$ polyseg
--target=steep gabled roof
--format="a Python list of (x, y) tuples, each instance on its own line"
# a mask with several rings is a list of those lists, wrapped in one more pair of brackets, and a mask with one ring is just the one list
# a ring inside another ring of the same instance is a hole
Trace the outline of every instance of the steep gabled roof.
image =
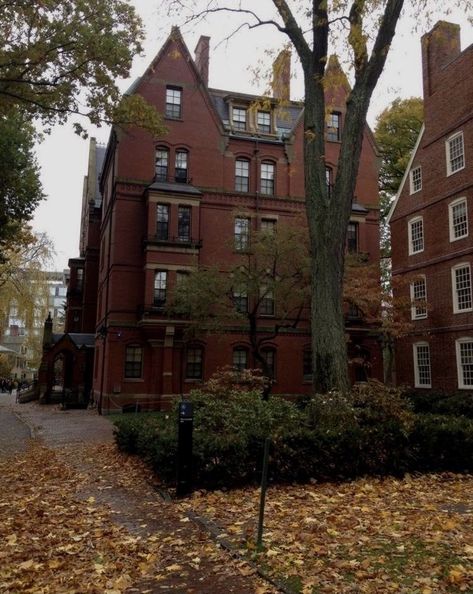
[(418, 149), (425, 130), (425, 125), (423, 124), (420, 131), (415, 145), (410, 158), (409, 162), (404, 173), (401, 183), (386, 220), (387, 224), (389, 224), (394, 214), (400, 197), (403, 191), (406, 182), (408, 178), (409, 173), (415, 158), (417, 154)]

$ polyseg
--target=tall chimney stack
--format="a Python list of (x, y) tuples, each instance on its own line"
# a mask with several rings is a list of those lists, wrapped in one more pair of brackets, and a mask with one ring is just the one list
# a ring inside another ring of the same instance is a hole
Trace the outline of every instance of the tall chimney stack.
[(280, 52), (273, 64), (273, 70), (272, 89), (274, 97), (283, 101), (290, 101), (290, 89), (291, 67), (291, 52), (287, 49)]
[(206, 86), (208, 86), (209, 72), (209, 47), (210, 37), (206, 36), (201, 36), (196, 46), (195, 51), (195, 63), (198, 70)]
[(461, 53), (460, 30), (460, 26), (446, 21), (438, 21), (433, 29), (422, 37), (422, 58), (424, 99), (433, 94), (438, 87), (441, 81), (443, 68), (453, 60)]

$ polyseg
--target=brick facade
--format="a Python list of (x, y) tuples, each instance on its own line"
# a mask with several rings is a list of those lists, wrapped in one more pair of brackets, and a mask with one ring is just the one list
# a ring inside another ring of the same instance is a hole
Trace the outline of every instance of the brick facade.
[[(473, 45), (461, 52), (459, 26), (440, 21), (422, 40), (422, 52), (425, 122), (397, 199), (390, 214), (393, 277), (403, 277), (415, 282), (425, 283), (426, 297), (420, 308), (412, 310), (413, 333), (397, 342), (396, 367), (397, 382), (425, 389), (452, 391), (461, 388), (473, 390), (473, 311), (471, 306), (473, 254), (473, 95)], [(409, 226), (416, 225), (416, 221), (423, 221), (423, 246), (413, 246), (409, 233)], [(462, 361), (458, 358), (459, 338), (472, 346), (462, 346)], [(460, 289), (461, 308), (455, 306), (459, 293)], [(458, 265), (462, 272), (456, 277), (455, 269)], [(407, 284), (403, 291), (410, 291)], [(420, 352), (420, 369), (418, 358)]]
[[(262, 108), (253, 108), (259, 97), (208, 88), (208, 38), (202, 37), (196, 49), (196, 61), (192, 58), (178, 30), (174, 30), (145, 73), (129, 90), (143, 96), (166, 115), (167, 134), (158, 140), (141, 130), (113, 131), (105, 155), (100, 184), (102, 195), (99, 246), (98, 270), (97, 313), (93, 391), (103, 413), (138, 401), (142, 409), (164, 407), (171, 397), (188, 392), (201, 378), (194, 377), (196, 352), (202, 355), (202, 379), (207, 379), (220, 367), (232, 364), (233, 350), (237, 347), (249, 347), (247, 333), (237, 329), (189, 342), (184, 336), (185, 321), (170, 318), (156, 305), (155, 282), (157, 271), (166, 273), (166, 294), (172, 292), (178, 273), (192, 270), (196, 265), (224, 267), (239, 262), (241, 255), (235, 251), (233, 244), (235, 217), (248, 216), (252, 232), (260, 229), (263, 219), (272, 219), (278, 225), (299, 223), (304, 214), (303, 140), (302, 104), (290, 101), (282, 108), (275, 99), (268, 99)], [(369, 254), (371, 261), (379, 261), (378, 159), (372, 133), (366, 127), (352, 219), (358, 226), (358, 250)], [(305, 393), (310, 391), (310, 381), (304, 381), (303, 352), (311, 346), (308, 319), (297, 328), (274, 339), (276, 393)], [(358, 352), (362, 348), (369, 358), (371, 376), (382, 378), (382, 361), (376, 336), (356, 321), (348, 328), (351, 338), (348, 349)], [(280, 60), (286, 59), (274, 86), (279, 96), (289, 95), (288, 54), (283, 54)], [(338, 113), (342, 127), (346, 87), (334, 89), (328, 103)], [(248, 188), (236, 188), (236, 160), (242, 160), (248, 166)], [(327, 164), (335, 173), (340, 143), (335, 140), (327, 142)], [(164, 240), (157, 230), (157, 205), (164, 205), (169, 219)], [(274, 170), (274, 187), (266, 195), (263, 191), (262, 163)], [(186, 207), (190, 208), (190, 230), (184, 239), (178, 223), (179, 214)], [(245, 117), (245, 129), (238, 129), (238, 117)], [(187, 155), (187, 167), (183, 167), (183, 154)], [(75, 289), (71, 270), (71, 293)], [(257, 366), (249, 357), (248, 366)]]

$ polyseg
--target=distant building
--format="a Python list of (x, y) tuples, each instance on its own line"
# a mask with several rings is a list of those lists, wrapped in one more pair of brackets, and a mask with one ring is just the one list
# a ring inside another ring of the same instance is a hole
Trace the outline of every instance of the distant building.
[(425, 120), (397, 197), (390, 214), (393, 277), (406, 279), (405, 296), (409, 291), (412, 301), (411, 317), (413, 329), (409, 336), (398, 341), (396, 351), (396, 382), (427, 390), (473, 390), (473, 297), (472, 280), (473, 244), (473, 45), (461, 51), (459, 25), (439, 21), (432, 30), (422, 38), (422, 53)]
[[(209, 37), (201, 37), (192, 58), (177, 28), (171, 34), (142, 77), (134, 83), (128, 93), (140, 93), (164, 115), (168, 133), (157, 139), (137, 128), (125, 134), (113, 129), (106, 152), (92, 140), (83, 202), (79, 258), (70, 259), (66, 333), (62, 338), (49, 337), (44, 349), (49, 361), (75, 344), (75, 355), (89, 347), (87, 340), (79, 348), (79, 333), (95, 337), (93, 393), (103, 413), (136, 403), (142, 408), (160, 408), (208, 378), (219, 368), (232, 364), (235, 368), (255, 367), (245, 327), (233, 326), (218, 334), (189, 340), (184, 332), (190, 321), (169, 316), (165, 307), (179, 278), (199, 265), (231, 265), (243, 260), (253, 232), (299, 221), (304, 218), (303, 103), (290, 101), (290, 54), (284, 51), (278, 56), (273, 85), (274, 97), (266, 98), (208, 87)], [(359, 172), (348, 232), (348, 250), (365, 253), (370, 262), (379, 262), (378, 153), (371, 131), (366, 125)], [(300, 325), (275, 337), (264, 355), (274, 377), (274, 393), (308, 393), (311, 389), (310, 323), (307, 314)], [(382, 362), (376, 333), (366, 326), (355, 311), (347, 312), (348, 354), (359, 362), (352, 367), (352, 381), (372, 376), (382, 378)], [(336, 173), (348, 84), (336, 60), (332, 59), (329, 68), (336, 68), (340, 85), (326, 92), (330, 110), (326, 132), (327, 184), (332, 185)], [(261, 332), (270, 334), (277, 321), (278, 304), (267, 298), (261, 316)], [(239, 294), (241, 307), (246, 307), (252, 296)], [(44, 390), (52, 382), (44, 374)]]

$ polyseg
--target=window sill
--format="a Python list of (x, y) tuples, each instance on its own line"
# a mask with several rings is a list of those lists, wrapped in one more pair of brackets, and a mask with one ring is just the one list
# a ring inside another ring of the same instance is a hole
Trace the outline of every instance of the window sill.
[(449, 171), (447, 168), (447, 175), (445, 176), (449, 177), (465, 169), (465, 165), (462, 165), (464, 166), (460, 168), (455, 170), (456, 171)]
[(457, 314), (470, 313), (473, 311), (473, 308), (464, 308), (466, 309), (459, 310), (455, 309), (453, 310), (453, 314)]
[(183, 122), (184, 121), (182, 117), (178, 118), (173, 117), (168, 115), (164, 115), (164, 120), (175, 121)]
[(185, 378), (184, 381), (184, 383), (192, 384), (193, 383), (200, 383), (204, 380), (201, 378)]
[(123, 381), (129, 383), (140, 383), (144, 382), (144, 379), (142, 378), (123, 378)]

